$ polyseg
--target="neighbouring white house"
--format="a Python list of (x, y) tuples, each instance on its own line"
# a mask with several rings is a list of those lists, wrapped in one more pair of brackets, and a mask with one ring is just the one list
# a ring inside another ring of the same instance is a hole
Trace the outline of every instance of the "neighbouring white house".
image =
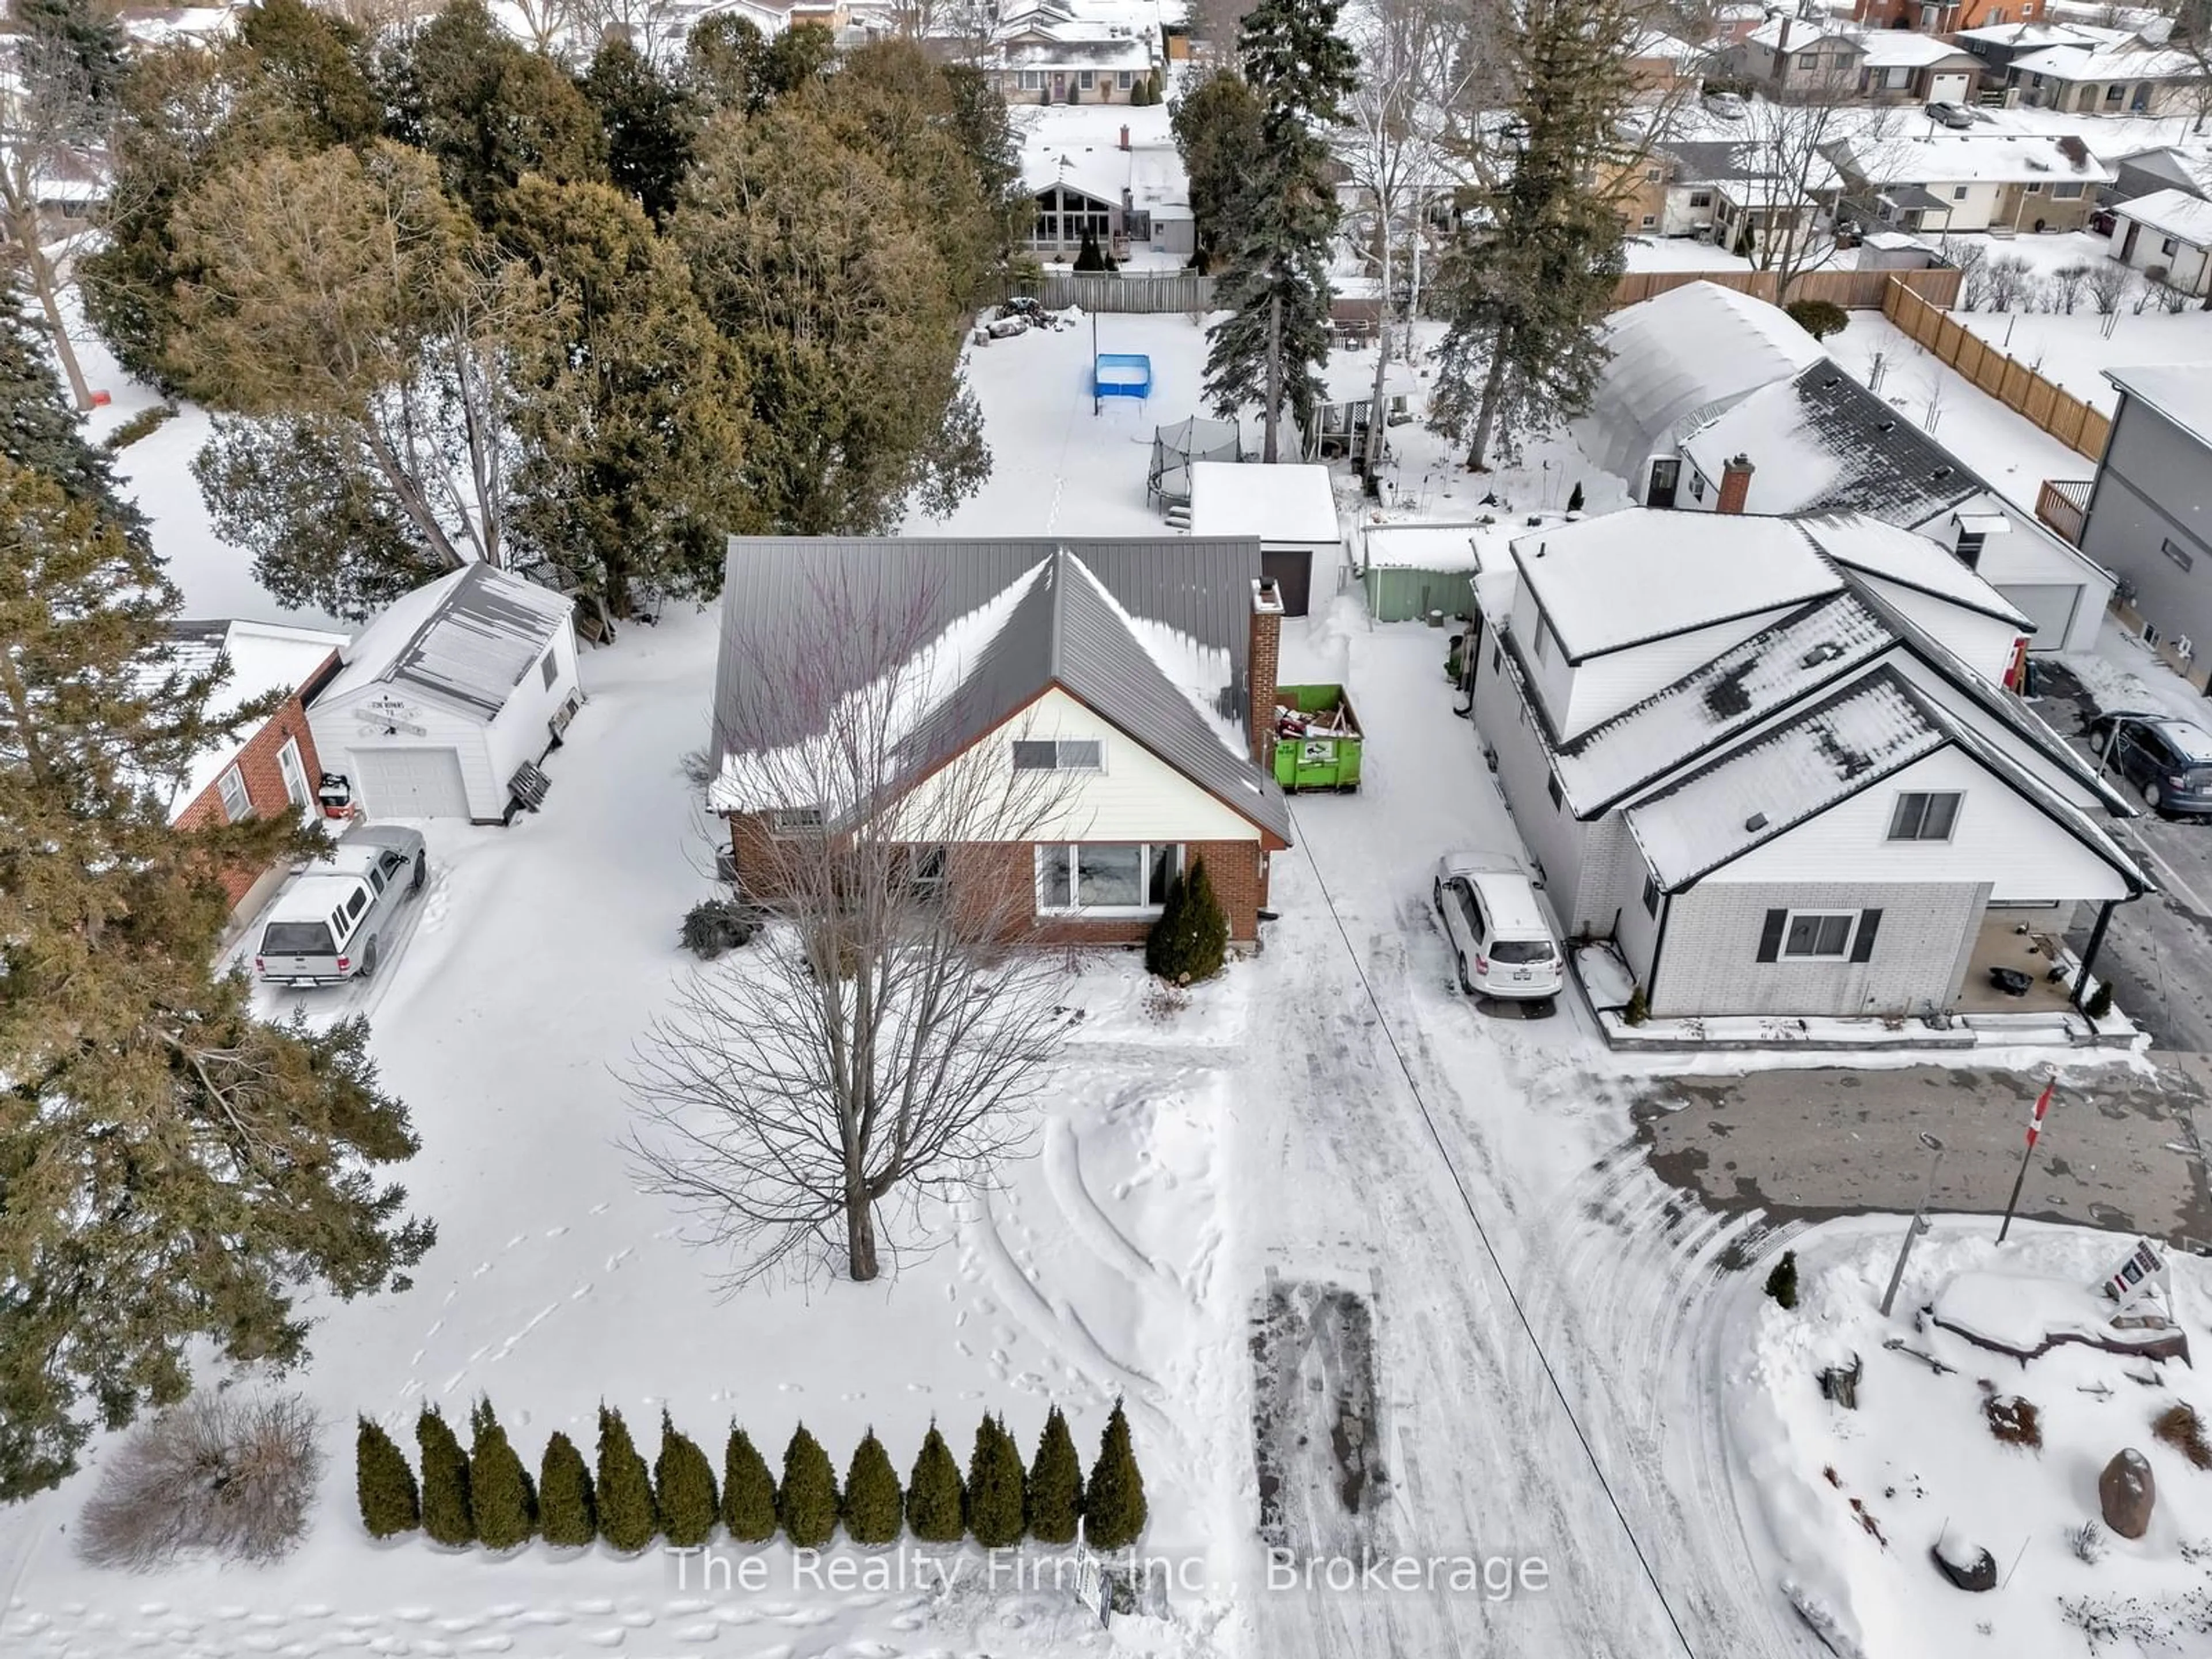
[[(894, 828), (929, 827), (931, 795), (957, 758), (981, 762), (994, 804), (1013, 794), (1019, 773), (1047, 774), (1058, 790), (1007, 823), (992, 808), (963, 815), (926, 838), (938, 867), (957, 858), (1033, 895), (1011, 926), (1020, 943), (1109, 945), (1142, 942), (1177, 874), (1203, 860), (1235, 941), (1255, 941), (1267, 899), (1270, 856), (1291, 845), (1290, 813), (1271, 772), (1281, 615), (1256, 539), (1166, 537), (1158, 539), (732, 538), (724, 580), (708, 803), (730, 821), (732, 872), (741, 891), (768, 905), (778, 900), (779, 842), (911, 812)], [(887, 760), (850, 790), (866, 800), (777, 800), (766, 790), (825, 787), (820, 772), (754, 764), (751, 757), (802, 753), (833, 721), (867, 717), (866, 690), (901, 670), (915, 692), (902, 702)], [(813, 662), (810, 643), (831, 633), (915, 643), (900, 665), (870, 660), (862, 650), (830, 664)], [(794, 696), (792, 672), (817, 680)], [(793, 651), (809, 654), (803, 668), (782, 659)]]
[(2092, 155), (2081, 139), (2070, 134), (1894, 131), (1869, 128), (1831, 144), (1826, 153), (1847, 180), (1848, 198), (1861, 217), (1914, 232), (1963, 232), (1996, 229), (2066, 231), (2083, 228), (2094, 209), (2097, 189), (2115, 179), (2115, 171)]
[(1037, 0), (1037, 3), (1002, 15), (991, 42), (991, 54), (1000, 89), (1008, 104), (1130, 103), (1136, 86), (1163, 67), (1164, 47), (1157, 20), (1149, 26), (1134, 16), (1094, 14), (1075, 0)]
[(2027, 508), (2008, 500), (1900, 410), (1869, 391), (1825, 355), (1818, 342), (1775, 306), (1710, 284), (1694, 283), (1613, 313), (1604, 336), (1612, 353), (1575, 437), (1595, 464), (1625, 482), (1632, 498), (1650, 507), (1712, 514), (1861, 513), (1937, 540), (2033, 622), (2032, 651), (2091, 650), (2115, 581), (2110, 572), (2052, 533)]
[(348, 780), (355, 806), (378, 819), (459, 817), (479, 823), (504, 823), (520, 805), (535, 805), (546, 785), (538, 767), (582, 704), (572, 604), (562, 594), (483, 563), (471, 563), (405, 596), (368, 624), (343, 650), (343, 667), (314, 700), (310, 714), (324, 767)]
[[(223, 664), (228, 676), (210, 701), (210, 718), (225, 720), (258, 701), (279, 698), (273, 710), (201, 749), (181, 777), (169, 781), (168, 822), (179, 830), (291, 813), (314, 814), (322, 767), (306, 707), (337, 673), (344, 635), (239, 620), (175, 622), (168, 628), (173, 643), (161, 666), (194, 678)], [(234, 907), (249, 911), (285, 873), (282, 866), (267, 870), (226, 871), (221, 879)]]
[(2008, 80), (2023, 106), (2074, 113), (2154, 117), (2196, 112), (2204, 95), (2204, 71), (2188, 52), (2132, 39), (2116, 44), (2060, 44), (2023, 54), (2011, 60)]
[(1699, 519), (1656, 509), (1632, 510), (1528, 532), (1511, 544), (1518, 578), (1507, 611), (1487, 615), (1476, 650), (1474, 715), (1517, 827), (1543, 873), (1559, 922), (1571, 933), (1613, 939), (1656, 1016), (1897, 1016), (2006, 1008), (1989, 971), (2021, 959), (2018, 929), (2062, 939), (2080, 905), (2099, 907), (2098, 940), (2112, 907), (2152, 889), (2109, 825), (2133, 809), (2000, 682), (2027, 619), (1939, 544), (1861, 513)]
[(2208, 273), (2212, 273), (2212, 203), (2175, 189), (2165, 189), (2114, 205), (2111, 256), (2191, 295), (2203, 296), (2208, 292)]
[(1735, 75), (1775, 88), (1784, 95), (1822, 95), (1884, 102), (1923, 100), (1965, 101), (1978, 79), (1981, 65), (1978, 58), (1931, 33), (1898, 29), (1866, 28), (1840, 18), (1810, 19), (1793, 15), (1774, 15), (1725, 50), (1723, 60)]
[(1335, 592), (1343, 561), (1343, 535), (1329, 468), (1318, 464), (1273, 464), (1200, 461), (1191, 464), (1190, 533), (1196, 537), (1257, 537), (1261, 546), (1261, 574), (1278, 584), (1285, 616), (1304, 616), (1316, 596), (1324, 602)]
[(1196, 247), (1187, 173), (1170, 131), (1166, 106), (1101, 108), (1081, 105), (1031, 111), (1024, 121), (1021, 156), (1024, 185), (1036, 204), (1027, 241), (1042, 259), (1073, 259), (1088, 231), (1103, 250), (1141, 248), (1187, 259)]

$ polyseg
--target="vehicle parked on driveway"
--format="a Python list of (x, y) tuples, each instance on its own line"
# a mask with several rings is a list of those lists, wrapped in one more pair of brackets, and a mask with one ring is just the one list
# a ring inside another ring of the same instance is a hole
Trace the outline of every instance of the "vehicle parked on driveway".
[(1948, 128), (1960, 130), (1970, 128), (1975, 125), (1975, 117), (1972, 112), (1964, 106), (1953, 101), (1933, 101), (1926, 105), (1925, 112), (1929, 118)]
[(2212, 732), (2174, 715), (2154, 713), (2116, 712), (2095, 716), (2085, 728), (2087, 739), (2100, 764), (2140, 791), (2147, 805), (2161, 814), (2212, 815)]
[(1431, 893), (1455, 956), (1458, 981), (1462, 991), (1498, 999), (1547, 999), (1557, 995), (1564, 985), (1564, 957), (1537, 896), (1537, 886), (1515, 860), (1498, 855), (1462, 852), (1445, 854), (1437, 863)]
[(283, 888), (270, 906), (254, 948), (255, 975), (264, 983), (319, 987), (368, 980), (375, 975), (405, 902), (422, 891), (428, 874), (424, 840), (421, 831), (397, 825), (357, 827), (338, 842), (329, 859), (309, 866)]

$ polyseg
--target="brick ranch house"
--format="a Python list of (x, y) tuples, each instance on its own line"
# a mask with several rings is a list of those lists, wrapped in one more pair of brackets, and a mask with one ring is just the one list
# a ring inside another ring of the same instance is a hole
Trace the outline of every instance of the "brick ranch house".
[[(229, 677), (215, 695), (216, 714), (234, 711), (280, 690), (287, 694), (276, 710), (258, 724), (248, 724), (197, 756), (171, 795), (169, 822), (179, 830), (289, 812), (313, 813), (322, 767), (304, 707), (338, 672), (344, 635), (243, 621), (185, 621), (173, 624), (173, 646), (168, 661), (188, 676), (204, 673), (221, 658), (229, 661)], [(286, 873), (281, 866), (265, 871), (246, 869), (227, 872), (222, 880), (235, 909), (246, 908)]]
[[(1035, 944), (1129, 945), (1141, 941), (1158, 915), (1172, 875), (1203, 860), (1236, 943), (1255, 943), (1273, 854), (1290, 847), (1288, 809), (1269, 772), (1281, 607), (1254, 539), (1070, 540), (732, 538), (724, 589), (709, 803), (730, 822), (736, 883), (745, 896), (772, 904), (778, 840), (836, 831), (840, 809), (810, 801), (764, 801), (749, 757), (817, 738), (789, 716), (754, 629), (832, 591), (902, 618), (921, 606), (915, 661), (939, 659), (923, 678), (951, 718), (916, 720), (917, 739), (884, 791), (895, 800), (915, 799), (957, 758), (1001, 769), (1010, 785), (1024, 772), (1057, 772), (1048, 807), (1014, 840), (986, 834), (944, 851), (948, 860), (988, 860), (1029, 891), (1021, 938)], [(871, 672), (855, 661), (835, 696), (859, 695)]]

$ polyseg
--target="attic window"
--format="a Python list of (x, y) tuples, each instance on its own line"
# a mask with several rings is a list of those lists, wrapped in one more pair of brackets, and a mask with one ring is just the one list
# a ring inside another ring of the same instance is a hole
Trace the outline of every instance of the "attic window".
[(1012, 765), (1016, 771), (1046, 770), (1097, 772), (1103, 770), (1103, 742), (1098, 739), (1049, 739), (1042, 740), (1015, 740), (1012, 744)]

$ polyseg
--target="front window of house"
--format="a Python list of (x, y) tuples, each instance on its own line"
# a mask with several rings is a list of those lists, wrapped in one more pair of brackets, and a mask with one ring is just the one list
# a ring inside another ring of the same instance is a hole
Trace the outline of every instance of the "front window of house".
[(1782, 955), (1786, 958), (1814, 959), (1841, 959), (1847, 954), (1857, 915), (1856, 912), (1791, 912), (1783, 942)]
[(1169, 884), (1183, 863), (1180, 845), (1152, 843), (1051, 843), (1036, 847), (1037, 908), (1039, 914), (1137, 915), (1155, 913), (1164, 906)]
[(1080, 89), (1085, 91), (1096, 90), (1096, 71), (1089, 70), (1079, 71), (1079, 82)]

